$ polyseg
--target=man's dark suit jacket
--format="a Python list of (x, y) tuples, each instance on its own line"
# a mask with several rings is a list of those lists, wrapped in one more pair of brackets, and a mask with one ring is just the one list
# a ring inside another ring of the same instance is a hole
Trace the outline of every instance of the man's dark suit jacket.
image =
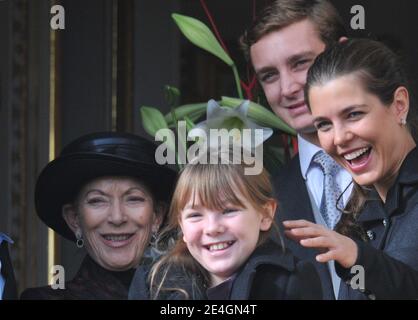
[(307, 188), (300, 169), (299, 155), (297, 155), (285, 166), (278, 172), (272, 180), (278, 202), (278, 207), (275, 218), (286, 247), (290, 249), (296, 257), (304, 261), (309, 261), (314, 263), (320, 277), (323, 291), (323, 298), (328, 300), (335, 299), (331, 278), (327, 264), (316, 262), (315, 257), (319, 252), (316, 250), (305, 248), (299, 244), (289, 239), (284, 236), (282, 222), (286, 220), (293, 220), (304, 219), (315, 223), (314, 215)]

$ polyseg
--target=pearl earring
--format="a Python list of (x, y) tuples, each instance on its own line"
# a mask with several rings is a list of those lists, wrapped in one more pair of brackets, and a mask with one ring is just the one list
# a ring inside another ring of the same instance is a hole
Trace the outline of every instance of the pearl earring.
[(406, 125), (406, 118), (402, 118), (401, 121), (401, 123), (402, 125)]

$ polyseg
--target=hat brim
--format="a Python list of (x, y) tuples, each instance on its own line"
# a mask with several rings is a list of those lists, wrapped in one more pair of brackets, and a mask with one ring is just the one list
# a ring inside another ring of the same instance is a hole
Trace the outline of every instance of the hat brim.
[(145, 184), (150, 190), (154, 198), (158, 200), (169, 201), (172, 193), (177, 175), (175, 171), (168, 168), (168, 167), (133, 161), (116, 156), (105, 154), (83, 154), (79, 154), (61, 157), (49, 163), (41, 173), (38, 179), (35, 190), (35, 204), (38, 215), (43, 222), (62, 236), (72, 241), (75, 241), (75, 236), (64, 220), (62, 214), (62, 208), (64, 204), (71, 202), (80, 190), (83, 185), (95, 178), (106, 176), (124, 176), (135, 177)]

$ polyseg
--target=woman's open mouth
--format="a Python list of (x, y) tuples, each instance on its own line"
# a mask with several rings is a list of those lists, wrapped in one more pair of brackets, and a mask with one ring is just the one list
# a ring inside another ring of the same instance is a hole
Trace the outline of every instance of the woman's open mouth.
[(124, 246), (130, 243), (135, 233), (128, 233), (124, 234), (103, 234), (101, 235), (103, 239), (105, 244), (111, 247), (115, 248)]
[(351, 170), (356, 173), (361, 171), (365, 168), (369, 161), (372, 148), (373, 147), (363, 147), (365, 148), (358, 149), (352, 152), (344, 154), (343, 156), (346, 162)]

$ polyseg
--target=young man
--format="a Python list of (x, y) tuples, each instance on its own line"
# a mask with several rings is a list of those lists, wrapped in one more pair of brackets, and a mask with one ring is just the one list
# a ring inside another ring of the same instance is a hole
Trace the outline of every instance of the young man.
[(0, 232), (0, 300), (13, 299), (17, 299), (17, 292), (15, 279), (12, 267), (8, 250), (8, 243), (12, 243), (12, 240), (6, 235)]
[[(282, 221), (304, 219), (321, 224), (333, 229), (341, 213), (329, 204), (337, 202), (335, 194), (343, 196), (338, 200), (339, 208), (344, 207), (351, 193), (351, 176), (331, 159), (327, 157), (327, 166), (332, 168), (331, 172), (326, 171), (321, 165), (319, 158), (323, 153), (318, 141), (312, 118), (304, 99), (304, 88), (308, 69), (325, 47), (344, 38), (345, 32), (342, 21), (335, 8), (327, 0), (277, 0), (265, 9), (251, 28), (241, 38), (241, 44), (245, 55), (250, 60), (270, 106), (276, 114), (298, 133), (299, 152), (273, 181), (280, 206), (276, 216), (281, 227)], [(340, 278), (336, 275), (334, 263), (320, 264), (315, 262), (316, 251), (304, 248), (297, 243), (285, 239), (287, 245), (300, 259), (314, 261), (320, 275), (325, 299), (334, 299), (339, 297)]]

